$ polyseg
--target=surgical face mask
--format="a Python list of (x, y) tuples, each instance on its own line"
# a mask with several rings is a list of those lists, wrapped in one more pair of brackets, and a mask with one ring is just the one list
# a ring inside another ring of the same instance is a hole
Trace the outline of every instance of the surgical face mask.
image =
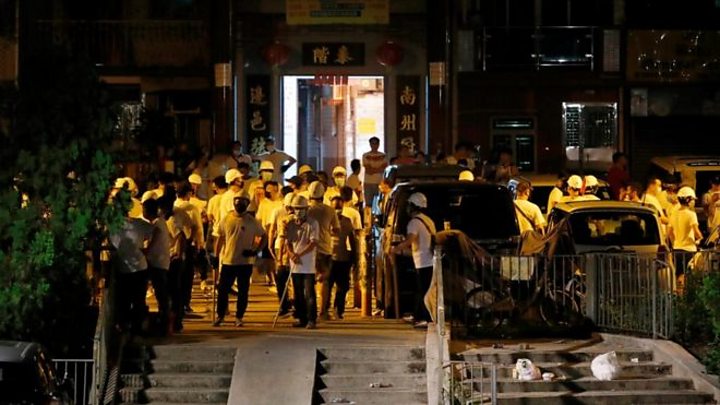
[(294, 210), (296, 218), (301, 222), (306, 220), (307, 216), (307, 209), (305, 208), (295, 208)]
[(343, 177), (335, 177), (334, 180), (337, 187), (344, 187), (346, 183), (346, 179)]
[(241, 149), (234, 149), (232, 153), (233, 153), (234, 156), (240, 156), (242, 153)]
[(275, 150), (275, 147), (272, 145), (267, 145), (266, 148), (267, 151), (271, 153)]
[(260, 171), (261, 180), (265, 182), (265, 181), (269, 181), (272, 180), (273, 173), (269, 171), (262, 171), (261, 173)]
[(235, 211), (239, 214), (244, 214), (248, 208), (249, 202), (246, 198), (239, 198), (234, 201), (234, 207)]

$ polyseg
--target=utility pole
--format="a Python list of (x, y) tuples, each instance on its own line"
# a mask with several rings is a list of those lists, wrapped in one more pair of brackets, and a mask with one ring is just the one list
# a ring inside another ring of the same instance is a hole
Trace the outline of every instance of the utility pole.
[(233, 15), (232, 0), (215, 0), (210, 3), (210, 23), (208, 28), (210, 33), (212, 64), (213, 62), (212, 85), (212, 121), (213, 125), (212, 132), (212, 151), (227, 151), (234, 137), (234, 111), (232, 55), (233, 35)]

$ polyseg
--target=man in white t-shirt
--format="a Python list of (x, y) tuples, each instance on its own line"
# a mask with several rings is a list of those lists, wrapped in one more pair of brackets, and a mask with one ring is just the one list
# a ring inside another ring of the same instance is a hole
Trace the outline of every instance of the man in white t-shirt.
[(702, 234), (700, 230), (697, 215), (692, 207), (692, 202), (696, 200), (696, 196), (694, 190), (689, 187), (682, 187), (678, 192), (678, 200), (680, 204), (680, 208), (674, 213), (668, 227), (668, 231), (676, 261), (676, 274), (678, 277), (682, 275), (695, 252), (697, 252), (697, 244), (702, 240)]
[(256, 156), (255, 160), (264, 161), (270, 161), (273, 165), (273, 173), (272, 180), (277, 182), (280, 185), (284, 184), (283, 181), (283, 173), (296, 162), (295, 158), (282, 151), (275, 148), (275, 143), (273, 138), (267, 138), (265, 145), (266, 152)]
[(364, 200), (365, 201), (370, 203), (377, 194), (379, 185), (383, 178), (383, 173), (388, 164), (386, 155), (378, 150), (380, 145), (380, 140), (376, 137), (372, 137), (369, 141), (371, 150), (368, 152), (362, 155), (362, 165), (365, 171), (363, 180)]
[(548, 197), (546, 216), (548, 216), (556, 204), (561, 200), (564, 195), (563, 188), (565, 188), (566, 178), (567, 177), (564, 173), (560, 173), (555, 184)]
[(316, 259), (317, 246), (319, 235), (318, 222), (308, 217), (309, 202), (304, 196), (295, 195), (291, 204), (294, 214), (288, 221), (281, 236), (285, 241), (285, 248), (289, 258), (294, 290), (294, 303), (298, 320), (294, 327), (305, 327), (309, 329), (316, 329), (317, 309), (315, 283)]
[(582, 196), (580, 196), (578, 200), (583, 201), (599, 201), (600, 199), (596, 194), (599, 187), (599, 183), (596, 177), (592, 175), (584, 176), (584, 188)]
[(424, 194), (415, 192), (408, 199), (408, 211), (411, 217), (407, 226), (406, 239), (393, 248), (393, 254), (399, 254), (410, 246), (417, 279), (416, 304), (413, 319), (415, 327), (420, 328), (427, 327), (427, 323), (431, 320), (430, 314), (424, 304), (424, 297), (431, 285), (433, 270), (433, 261), (432, 240), (436, 232), (434, 223), (424, 212), (427, 208), (427, 199)]
[(702, 202), (707, 218), (707, 222), (708, 232), (712, 232), (715, 227), (720, 223), (720, 216), (716, 215), (717, 209), (720, 204), (720, 176), (716, 176), (710, 181), (711, 188), (703, 196)]
[(567, 183), (567, 191), (568, 195), (561, 197), (559, 201), (563, 203), (568, 202), (579, 201), (581, 197), (580, 193), (582, 189), (583, 183), (583, 179), (577, 175), (573, 175), (568, 178)]
[(540, 209), (536, 204), (532, 203), (529, 199), (531, 192), (531, 185), (526, 182), (522, 182), (517, 185), (516, 191), (515, 210), (521, 234), (533, 230), (544, 233), (546, 221)]

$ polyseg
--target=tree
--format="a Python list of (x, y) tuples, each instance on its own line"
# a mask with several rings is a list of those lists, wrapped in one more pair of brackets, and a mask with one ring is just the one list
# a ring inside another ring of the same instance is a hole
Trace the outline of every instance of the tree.
[(129, 200), (127, 193), (121, 193), (121, 198), (109, 203), (108, 195), (116, 170), (110, 155), (105, 151), (112, 137), (113, 115), (105, 93), (90, 63), (79, 62), (65, 51), (54, 49), (42, 51), (42, 56), (30, 57), (22, 74), (15, 110), (15, 124), (0, 153), (3, 164), (0, 170), (0, 336), (6, 338), (41, 341), (57, 353), (65, 352), (76, 343), (91, 300), (86, 267), (86, 250), (98, 247), (107, 233), (120, 225)]

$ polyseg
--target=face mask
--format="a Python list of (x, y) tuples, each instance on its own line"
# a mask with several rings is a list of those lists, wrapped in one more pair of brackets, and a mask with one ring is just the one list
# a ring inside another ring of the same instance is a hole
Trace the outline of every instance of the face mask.
[(297, 219), (299, 222), (303, 222), (306, 220), (307, 216), (307, 209), (302, 208), (300, 209), (295, 209), (295, 215)]
[(345, 186), (346, 182), (346, 179), (343, 177), (337, 177), (336, 176), (335, 181), (336, 186), (340, 188)]
[(245, 198), (236, 198), (234, 202), (234, 207), (235, 211), (239, 214), (241, 214), (245, 213), (248, 207), (249, 203), (249, 201)]
[(248, 173), (245, 174), (243, 174), (242, 177), (244, 180), (247, 180), (251, 178), (250, 174)]
[(272, 153), (275, 149), (275, 147), (273, 146), (266, 146), (266, 150), (270, 153)]
[(234, 156), (240, 156), (242, 153), (242, 151), (238, 149), (234, 150), (232, 151), (234, 152), (232, 152)]
[(262, 171), (260, 174), (262, 182), (263, 181), (269, 181), (272, 179), (273, 173), (268, 171)]

